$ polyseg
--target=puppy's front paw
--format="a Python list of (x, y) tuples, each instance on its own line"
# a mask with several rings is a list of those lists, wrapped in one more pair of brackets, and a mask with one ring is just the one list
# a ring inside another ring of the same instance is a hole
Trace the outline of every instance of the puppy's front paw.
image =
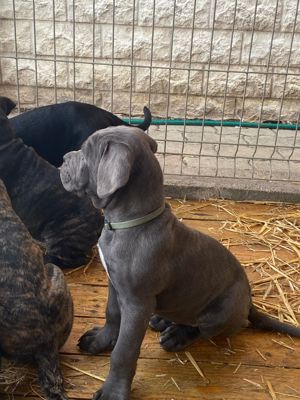
[(103, 328), (99, 327), (95, 327), (87, 332), (79, 339), (78, 344), (81, 350), (82, 350), (95, 355), (105, 351), (109, 351), (113, 349), (116, 343), (118, 336), (118, 332), (116, 332), (108, 326), (104, 326)]
[(118, 391), (117, 386), (118, 388), (117, 384), (113, 386), (107, 385), (106, 387), (104, 383), (104, 386), (94, 394), (93, 399), (94, 400), (129, 400), (129, 394), (127, 390), (123, 391), (119, 389)]
[(163, 331), (172, 324), (172, 322), (168, 320), (164, 319), (158, 315), (153, 315), (150, 320), (149, 323), (150, 328), (154, 330), (155, 331), (161, 332)]
[(164, 350), (174, 352), (181, 351), (190, 344), (194, 342), (200, 335), (199, 329), (196, 327), (180, 325), (173, 324), (163, 331), (160, 336), (160, 343)]

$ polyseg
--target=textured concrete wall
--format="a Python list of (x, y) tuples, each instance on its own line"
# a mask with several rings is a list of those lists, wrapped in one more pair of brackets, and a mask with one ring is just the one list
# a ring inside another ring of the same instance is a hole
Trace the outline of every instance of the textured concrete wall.
[(260, 117), (262, 100), (264, 96), (262, 119), (277, 119), (280, 113), (283, 120), (297, 120), (299, 109), (300, 85), (300, 19), (295, 21), (297, 0), (196, 0), (194, 17), (194, 0), (177, 0), (174, 8), (174, 0), (156, 0), (155, 15), (153, 19), (153, 0), (73, 0), (55, 0), (55, 10), (50, 0), (0, 0), (0, 80), (1, 94), (17, 99), (16, 83), (18, 78), (21, 107), (25, 108), (75, 98), (82, 101), (93, 102), (102, 107), (118, 113), (128, 114), (131, 106), (132, 114), (139, 114), (144, 104), (150, 103), (153, 114), (159, 116), (202, 118), (205, 110), (206, 118), (221, 118), (224, 110), (224, 118), (242, 118), (254, 120)]

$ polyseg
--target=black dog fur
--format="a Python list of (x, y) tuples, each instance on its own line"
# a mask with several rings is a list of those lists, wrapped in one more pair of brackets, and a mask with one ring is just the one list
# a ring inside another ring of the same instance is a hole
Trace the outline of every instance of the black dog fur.
[[(111, 113), (94, 105), (72, 101), (63, 103), (39, 107), (11, 118), (11, 124), (15, 131), (17, 136), (21, 138), (26, 145), (33, 147), (38, 154), (53, 165), (58, 167), (62, 164), (64, 154), (70, 151), (80, 149), (81, 145), (91, 134), (100, 129), (112, 126), (125, 125), (130, 126), (119, 118)], [(150, 126), (151, 120), (151, 114), (148, 108), (144, 107), (145, 121), (137, 127), (145, 131)]]

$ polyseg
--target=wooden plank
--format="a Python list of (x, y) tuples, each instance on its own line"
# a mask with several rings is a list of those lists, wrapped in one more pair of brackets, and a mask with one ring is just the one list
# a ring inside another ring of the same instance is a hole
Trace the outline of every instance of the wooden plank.
[(107, 288), (102, 286), (84, 285), (78, 284), (68, 284), (73, 298), (74, 304), (74, 315), (77, 316), (102, 317), (104, 317), (105, 313), (105, 309), (107, 300)]
[[(191, 228), (198, 230), (218, 240), (224, 245), (238, 258), (240, 262), (247, 262), (251, 260), (255, 261), (271, 257), (271, 252), (269, 247), (265, 245), (257, 244), (257, 239), (248, 235), (227, 230), (222, 228), (223, 223), (216, 221), (184, 220), (184, 223)], [(289, 261), (297, 258), (297, 252), (291, 252), (285, 249), (277, 248), (276, 253), (277, 257)]]
[(219, 200), (215, 199), (199, 201), (187, 201), (172, 199), (167, 201), (171, 206), (174, 213), (180, 218), (191, 219), (229, 221), (236, 220), (235, 215), (241, 215), (265, 220), (288, 211), (295, 211), (299, 210), (299, 204), (266, 203), (237, 202), (226, 200)]
[[(218, 399), (234, 400), (238, 399), (251, 400), (270, 400), (270, 395), (267, 382), (270, 382), (279, 400), (287, 399), (287, 395), (296, 395), (300, 391), (299, 370), (291, 368), (273, 368), (241, 365), (238, 369), (238, 364), (231, 363), (226, 365), (222, 364), (197, 362), (206, 377), (206, 381), (200, 376), (192, 364), (186, 360), (170, 362), (166, 360), (149, 360), (139, 359), (136, 376), (133, 383), (132, 400), (143, 399), (147, 400), (162, 399), (207, 399), (211, 400)], [(82, 373), (77, 372), (64, 365), (62, 369), (65, 377), (67, 393), (71, 399), (90, 399), (92, 394), (103, 384), (97, 380)], [(73, 365), (82, 370), (96, 375), (106, 377), (109, 369), (109, 358), (105, 356), (62, 356), (61, 360), (65, 363)], [(15, 394), (33, 393), (28, 383), (16, 389)]]
[[(196, 360), (200, 362), (237, 363), (235, 364), (267, 366), (271, 367), (277, 366), (291, 368), (300, 368), (300, 340), (275, 333), (256, 331), (248, 328), (231, 338), (229, 344), (226, 338), (219, 337), (214, 339), (212, 343), (208, 341), (198, 341), (189, 347), (188, 349)], [(103, 318), (91, 318), (75, 317), (73, 329), (67, 342), (61, 350), (62, 353), (73, 354), (81, 354), (77, 344), (78, 340), (83, 333), (95, 326), (103, 326), (105, 321)], [(167, 352), (162, 349), (159, 344), (159, 333), (152, 331), (149, 327), (142, 345), (140, 357), (148, 359), (158, 359), (171, 360), (177, 357), (174, 353)], [(185, 358), (184, 352), (178, 353), (180, 358)], [(292, 348), (285, 347), (280, 343), (283, 343)]]
[(71, 270), (73, 269), (64, 270), (65, 275), (66, 279), (69, 284), (81, 284), (98, 285), (102, 285), (107, 286), (107, 276), (105, 271), (99, 259), (97, 259), (91, 264), (87, 268), (83, 267), (79, 269)]

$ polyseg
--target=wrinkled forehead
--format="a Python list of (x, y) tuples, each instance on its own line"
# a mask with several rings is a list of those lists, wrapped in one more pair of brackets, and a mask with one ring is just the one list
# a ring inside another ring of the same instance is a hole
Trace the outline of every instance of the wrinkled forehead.
[(82, 147), (83, 152), (86, 154), (87, 151), (91, 151), (91, 149), (99, 149), (103, 145), (111, 141), (117, 142), (133, 146), (138, 143), (143, 141), (145, 134), (141, 129), (133, 127), (124, 126), (120, 125), (122, 126), (110, 127), (99, 130), (92, 134), (84, 143)]
[(70, 161), (75, 159), (79, 156), (78, 152), (79, 154), (79, 151), (72, 151), (67, 153), (63, 156), (63, 160), (66, 161)]
[(144, 133), (145, 132), (136, 127), (134, 127), (123, 125), (119, 125), (117, 126), (111, 126), (97, 131), (93, 134), (97, 133), (100, 136), (104, 136), (112, 134), (116, 134), (122, 136), (122, 135), (126, 135), (139, 134), (140, 132)]

